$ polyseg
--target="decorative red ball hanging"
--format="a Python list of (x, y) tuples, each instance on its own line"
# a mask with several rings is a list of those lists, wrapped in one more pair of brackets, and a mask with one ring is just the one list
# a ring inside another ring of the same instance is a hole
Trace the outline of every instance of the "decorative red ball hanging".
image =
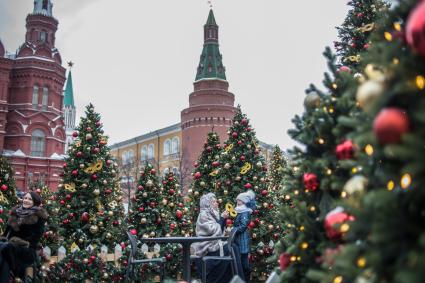
[(339, 160), (343, 160), (352, 158), (354, 154), (354, 145), (352, 141), (351, 140), (347, 140), (337, 146), (336, 149), (336, 154)]
[(314, 191), (319, 187), (319, 183), (317, 179), (317, 176), (313, 173), (304, 173), (303, 178), (303, 182), (306, 189), (310, 191)]
[(402, 110), (398, 108), (385, 108), (379, 112), (374, 121), (373, 126), (373, 130), (378, 140), (382, 144), (388, 144), (395, 143), (399, 142), (401, 138), (404, 133), (408, 132), (409, 128), (409, 119), (406, 113)]
[(425, 1), (419, 1), (418, 5), (412, 10), (408, 18), (406, 26), (406, 40), (413, 50), (414, 50), (420, 55), (425, 57), (425, 32), (424, 34), (425, 28)]
[(279, 257), (279, 266), (281, 271), (283, 271), (287, 269), (287, 268), (290, 264), (290, 259), (291, 255), (288, 253), (281, 253)]
[(348, 221), (353, 221), (356, 219), (352, 216), (347, 214), (342, 208), (343, 207), (337, 207), (337, 208), (331, 211), (326, 215), (324, 223), (324, 227), (326, 231), (326, 234), (328, 238), (333, 240), (337, 240), (341, 238), (343, 234), (343, 232), (334, 225), (341, 224), (342, 224)]

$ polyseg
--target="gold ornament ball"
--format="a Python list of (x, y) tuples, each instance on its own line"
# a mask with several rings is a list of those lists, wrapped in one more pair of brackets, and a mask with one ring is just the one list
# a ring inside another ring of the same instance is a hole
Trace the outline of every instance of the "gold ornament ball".
[(78, 166), (82, 169), (86, 166), (83, 164), (81, 164)]
[(265, 178), (262, 177), (260, 180), (263, 184), (265, 182)]
[(226, 191), (225, 189), (223, 192), (224, 195), (227, 195), (228, 193), (227, 189)]
[(164, 236), (169, 237), (170, 237), (170, 234), (168, 233)]
[(257, 234), (255, 233), (253, 233), (252, 236), (253, 239), (256, 239), (257, 238)]
[(141, 219), (140, 223), (143, 224), (144, 224), (148, 221), (147, 220), (146, 218), (141, 218)]
[(229, 169), (231, 167), (229, 163), (226, 163), (224, 166), (225, 169)]
[(195, 196), (199, 196), (199, 192), (197, 191), (195, 191), (194, 194)]
[(174, 208), (174, 203), (172, 202), (171, 202), (167, 205), (172, 208), (173, 206)]
[(66, 209), (71, 209), (71, 205), (68, 204), (66, 207), (68, 208)]
[(247, 146), (248, 149), (251, 149), (252, 147), (249, 143)]
[(100, 194), (100, 190), (98, 189), (96, 189), (93, 191), (94, 195), (99, 196)]
[(218, 202), (221, 204), (223, 201), (221, 198), (217, 200), (219, 201)]
[(163, 205), (167, 205), (168, 201), (168, 200), (164, 198), (162, 201)]
[(113, 211), (108, 211), (108, 215), (111, 216), (113, 216)]
[(268, 207), (268, 203), (266, 202), (264, 202), (263, 205), (264, 208), (267, 208)]
[(104, 223), (101, 221), (99, 221), (98, 225), (99, 227), (103, 227)]
[(193, 193), (193, 190), (191, 189), (189, 189), (188, 192), (189, 195)]
[(142, 196), (145, 198), (148, 196), (146, 192), (143, 192)]
[(109, 274), (105, 272), (105, 274), (104, 272), (102, 278), (104, 279), (108, 279), (109, 278)]
[(269, 226), (268, 224), (268, 229), (271, 230), (273, 230), (274, 227), (271, 223)]
[(185, 211), (183, 212), (188, 212), (190, 210), (186, 207), (185, 206), (183, 210)]
[(233, 161), (237, 160), (236, 159), (236, 157), (234, 156), (230, 159)]
[(143, 236), (141, 237), (145, 238), (149, 238), (149, 235), (147, 234), (143, 234)]
[(362, 84), (361, 84), (359, 88), (357, 89), (356, 98), (360, 106), (361, 107), (368, 113), (372, 110), (374, 105), (379, 97), (384, 93), (385, 87), (383, 83), (379, 81), (373, 80), (369, 80)]
[(107, 180), (103, 180), (103, 184), (106, 185), (107, 184)]
[(78, 240), (80, 244), (84, 243), (84, 239), (82, 238), (81, 238)]
[(264, 225), (265, 221), (264, 223), (264, 220), (261, 220), (260, 223), (262, 225)]
[(88, 259), (86, 258), (84, 258), (83, 261), (83, 263), (87, 264), (88, 263)]
[(255, 181), (259, 178), (256, 176), (254, 176), (253, 179)]
[(359, 175), (354, 175), (356, 176), (351, 177), (344, 186), (343, 191), (351, 195), (355, 193), (360, 193), (364, 192), (366, 187), (368, 183), (368, 179), (363, 176)]
[(154, 231), (153, 230), (150, 234), (150, 237), (155, 237), (155, 235), (156, 235)]
[(92, 234), (97, 234), (99, 230), (99, 227), (96, 225), (91, 225), (89, 229)]
[(263, 255), (264, 253), (265, 252), (261, 249), (257, 249), (257, 253), (260, 255)]
[(257, 168), (258, 167), (262, 167), (262, 162), (260, 161), (256, 163)]
[(106, 236), (107, 239), (111, 239), (112, 238), (112, 234), (111, 233), (107, 233)]
[(84, 183), (80, 186), (83, 188), (87, 188), (88, 185), (85, 183)]
[(146, 184), (147, 187), (152, 187), (153, 185), (153, 184), (152, 180), (148, 180)]
[(165, 218), (166, 216), (166, 214), (165, 213), (161, 213), (161, 218)]
[(321, 99), (319, 95), (315, 92), (310, 92), (306, 97), (304, 100), (304, 106), (307, 110), (312, 109), (319, 107)]
[(204, 188), (206, 185), (207, 184), (203, 181), (201, 181), (200, 184), (200, 186)]
[(236, 181), (240, 181), (241, 179), (241, 177), (240, 176), (236, 176), (235, 179)]

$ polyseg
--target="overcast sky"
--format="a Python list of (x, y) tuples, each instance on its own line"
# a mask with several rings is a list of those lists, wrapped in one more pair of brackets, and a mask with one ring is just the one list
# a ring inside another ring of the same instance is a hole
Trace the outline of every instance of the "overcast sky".
[[(203, 44), (203, 26), (207, 19), (209, 8), (206, 0), (54, 0), (53, 14), (59, 21), (59, 28), (56, 34), (56, 45), (61, 54), (64, 66), (71, 59), (74, 63), (73, 74), (74, 92), (78, 116), (82, 114), (85, 105), (92, 102), (102, 117), (105, 131), (110, 137), (110, 144), (180, 122), (180, 111), (188, 106), (188, 96), (193, 90), (193, 83)], [(348, 8), (345, 0), (214, 0), (213, 8), (219, 29), (219, 43), (230, 91), (234, 93), (236, 102), (249, 117), (259, 139), (267, 143), (278, 144), (285, 150), (294, 144), (287, 134), (287, 130), (292, 128), (291, 118), (303, 111), (304, 91), (311, 82), (320, 84), (327, 64), (321, 54), (327, 45), (331, 45), (337, 35), (335, 27), (342, 23)], [(9, 52), (14, 52), (24, 41), (26, 15), (33, 10), (33, 0), (0, 0), (0, 38)]]

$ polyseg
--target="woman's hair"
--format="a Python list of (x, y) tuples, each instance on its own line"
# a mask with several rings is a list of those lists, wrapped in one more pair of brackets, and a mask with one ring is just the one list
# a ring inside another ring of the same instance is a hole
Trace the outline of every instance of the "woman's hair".
[(42, 199), (39, 194), (33, 191), (30, 191), (26, 193), (25, 192), (24, 197), (27, 193), (28, 195), (29, 193), (33, 201), (34, 206), (40, 206), (42, 202)]

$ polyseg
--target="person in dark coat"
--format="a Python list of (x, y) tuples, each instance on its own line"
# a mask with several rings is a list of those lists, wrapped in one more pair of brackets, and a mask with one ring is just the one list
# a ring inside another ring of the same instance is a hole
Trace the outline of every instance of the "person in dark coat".
[(237, 213), (237, 215), (234, 221), (232, 230), (236, 231), (234, 243), (238, 246), (240, 255), (240, 260), (243, 268), (244, 278), (245, 282), (249, 282), (251, 270), (248, 257), (249, 257), (250, 248), (251, 242), (250, 235), (248, 230), (248, 226), (250, 222), (251, 214), (255, 208), (255, 193), (251, 190), (239, 194), (236, 199), (237, 204), (235, 209)]
[[(42, 201), (40, 196), (35, 192), (27, 192), (23, 197), (22, 204), (11, 209), (6, 229), (3, 235), (0, 239), (3, 243), (0, 243), (0, 283), (4, 283), (8, 282), (9, 271), (12, 271), (15, 276), (23, 278), (25, 275), (25, 269), (33, 264), (36, 258), (36, 250), (40, 239), (44, 231), (44, 226), (48, 216), (47, 212), (44, 208), (40, 207)], [(32, 278), (26, 278), (29, 280)]]

